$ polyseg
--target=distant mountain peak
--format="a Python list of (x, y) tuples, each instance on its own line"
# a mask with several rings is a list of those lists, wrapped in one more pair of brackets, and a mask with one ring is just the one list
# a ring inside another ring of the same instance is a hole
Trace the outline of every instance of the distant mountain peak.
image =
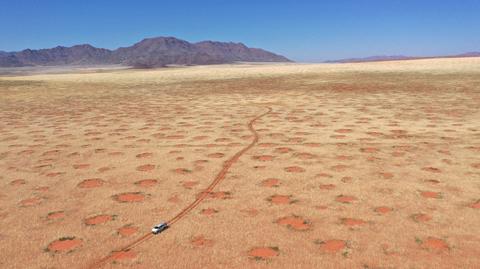
[(366, 62), (387, 61), (410, 60), (419, 59), (442, 58), (451, 58), (474, 57), (480, 57), (480, 52), (470, 52), (461, 54), (453, 55), (441, 56), (419, 57), (399, 55), (386, 55), (372, 56), (360, 58), (349, 58), (337, 60), (325, 61), (328, 63), (353, 63)]
[(242, 43), (210, 41), (205, 41), (193, 43), (170, 36), (166, 37), (156, 37), (146, 38), (129, 47), (124, 47), (112, 50), (97, 48), (89, 44), (80, 44), (69, 47), (59, 46), (53, 48), (36, 50), (27, 49), (19, 52), (6, 53), (0, 52), (0, 66), (7, 67), (44, 65), (109, 64), (120, 64), (138, 67), (157, 67), (169, 65), (194, 65), (213, 64), (232, 63), (237, 61), (252, 62), (289, 62), (290, 60), (282, 56), (261, 49), (249, 48)]

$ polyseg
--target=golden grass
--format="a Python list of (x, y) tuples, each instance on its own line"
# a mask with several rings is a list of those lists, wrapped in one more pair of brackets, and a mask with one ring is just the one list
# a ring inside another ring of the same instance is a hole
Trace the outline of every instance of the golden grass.
[(33, 75), (0, 78), (0, 222), (0, 267), (11, 268), (65, 267), (83, 268), (147, 233), (153, 224), (172, 217), (192, 201), (213, 179), (228, 159), (251, 142), (253, 137), (247, 125), (250, 120), (271, 108), (273, 112), (255, 122), (254, 127), (260, 137), (258, 143), (235, 162), (211, 196), (164, 233), (144, 242), (105, 266), (115, 268), (361, 268), (477, 268), (480, 264), (480, 238), (478, 234), (480, 189), (480, 58), (465, 58), (353, 64), (230, 65), (150, 70), (126, 70), (97, 73)]

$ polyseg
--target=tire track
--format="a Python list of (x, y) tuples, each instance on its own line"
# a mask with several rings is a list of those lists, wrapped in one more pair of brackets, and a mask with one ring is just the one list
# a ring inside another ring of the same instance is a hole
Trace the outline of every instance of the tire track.
[[(222, 168), (207, 188), (201, 192), (197, 198), (176, 215), (166, 222), (170, 228), (194, 209), (206, 198), (225, 177), (232, 165), (236, 163), (240, 158), (244, 154), (258, 143), (259, 139), (258, 133), (253, 126), (256, 121), (272, 112), (272, 108), (267, 106), (267, 111), (257, 116), (248, 122), (248, 128), (254, 136), (254, 138), (251, 143), (239, 151), (224, 163)], [(111, 254), (97, 261), (87, 268), (100, 268), (110, 261), (116, 258), (116, 256), (128, 251), (154, 237), (154, 235), (149, 232), (125, 246), (117, 250), (112, 251)]]

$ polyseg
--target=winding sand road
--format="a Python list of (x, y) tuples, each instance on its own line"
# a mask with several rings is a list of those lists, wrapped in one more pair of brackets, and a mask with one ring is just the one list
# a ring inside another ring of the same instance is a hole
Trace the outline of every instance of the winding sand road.
[[(215, 188), (225, 177), (230, 168), (239, 160), (241, 156), (257, 144), (259, 140), (259, 135), (254, 127), (254, 123), (259, 119), (272, 112), (272, 108), (268, 107), (266, 112), (257, 116), (248, 122), (247, 127), (253, 135), (253, 139), (251, 143), (239, 151), (225, 162), (222, 168), (207, 188), (199, 194), (195, 200), (176, 215), (165, 223), (169, 224), (169, 231), (175, 223), (183, 218), (201, 203)], [(113, 260), (120, 255), (124, 255), (124, 253), (129, 251), (142, 243), (156, 236), (151, 233), (146, 233), (141, 237), (118, 250), (112, 250), (110, 255), (107, 256), (92, 264), (89, 268), (100, 268), (110, 261)]]

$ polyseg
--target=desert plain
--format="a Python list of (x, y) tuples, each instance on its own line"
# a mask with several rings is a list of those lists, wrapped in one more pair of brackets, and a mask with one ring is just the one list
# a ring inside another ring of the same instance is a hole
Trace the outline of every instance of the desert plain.
[[(51, 74), (5, 75), (0, 78), (0, 268), (480, 268), (480, 57), (348, 64), (242, 64), (144, 70), (108, 70)], [(157, 235), (150, 235), (151, 226), (168, 220), (172, 227)]]

